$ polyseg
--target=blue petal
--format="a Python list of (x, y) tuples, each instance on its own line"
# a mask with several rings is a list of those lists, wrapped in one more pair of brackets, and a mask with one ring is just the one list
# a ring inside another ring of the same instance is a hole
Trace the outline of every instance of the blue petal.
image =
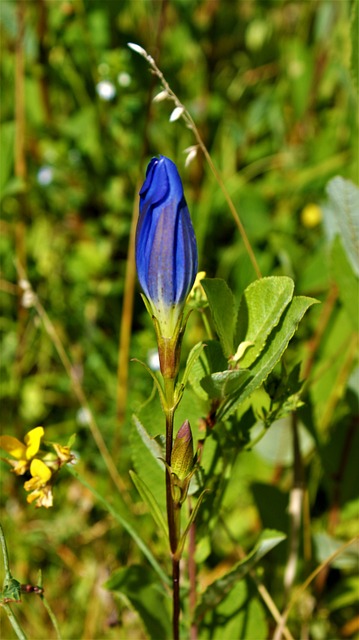
[(194, 282), (197, 271), (197, 252), (196, 241), (187, 205), (184, 197), (182, 183), (175, 164), (164, 156), (152, 159), (148, 166), (145, 181), (140, 192), (140, 212), (136, 235), (136, 259), (139, 281), (152, 306), (161, 318), (176, 306), (176, 317), (182, 309), (188, 294)]

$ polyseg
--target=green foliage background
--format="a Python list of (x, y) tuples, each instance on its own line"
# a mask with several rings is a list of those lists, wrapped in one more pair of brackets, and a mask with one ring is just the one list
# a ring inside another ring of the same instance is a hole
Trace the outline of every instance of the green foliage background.
[[(2, 45), (1, 198), (1, 425), (3, 432), (22, 439), (28, 430), (42, 423), (48, 440), (65, 443), (75, 431), (78, 467), (92, 485), (124, 513), (123, 498), (116, 494), (59, 357), (34, 309), (24, 307), (15, 264), (20, 261), (69, 354), (114, 461), (134, 502), (130, 520), (165, 566), (167, 549), (128, 477), (128, 469), (150, 465), (148, 473), (162, 482), (163, 470), (142, 456), (130, 415), (138, 412), (153, 436), (162, 431), (160, 410), (150, 379), (136, 362), (129, 365), (128, 396), (123, 412), (118, 368), (120, 323), (125, 318), (123, 302), (133, 210), (148, 159), (157, 153), (171, 157), (180, 170), (198, 241), (200, 270), (227, 281), (238, 300), (255, 275), (223, 196), (201, 154), (185, 169), (185, 149), (196, 142), (181, 121), (170, 123), (171, 104), (151, 102), (160, 87), (144, 60), (127, 47), (128, 41), (141, 45), (153, 56), (171, 86), (192, 115), (244, 223), (263, 275), (285, 275), (294, 278), (297, 294), (315, 297), (321, 301), (306, 317), (285, 359), (290, 370), (298, 362), (310, 375), (300, 415), (308, 501), (303, 526), (304, 547), (299, 552), (297, 584), (330, 553), (337, 540), (346, 541), (358, 532), (358, 489), (357, 372), (355, 361), (357, 318), (357, 277), (348, 260), (346, 237), (334, 242), (330, 214), (334, 206), (325, 187), (336, 174), (358, 183), (357, 104), (358, 3), (354, 1), (217, 0), (32, 0), (24, 2), (1, 0)], [(46, 595), (57, 616), (63, 638), (147, 638), (136, 611), (141, 609), (130, 591), (116, 599), (102, 586), (115, 570), (122, 569), (116, 584), (126, 583), (126, 569), (146, 562), (137, 547), (80, 483), (63, 471), (55, 491), (55, 506), (47, 511), (29, 506), (20, 480), (1, 462), (3, 524), (7, 537), (13, 574), (24, 583), (36, 584), (41, 567)], [(275, 424), (258, 446), (239, 455), (230, 466), (219, 519), (211, 528), (211, 500), (204, 505), (197, 550), (200, 589), (238, 561), (238, 548), (250, 549), (263, 526), (288, 533), (288, 496), (293, 476), (288, 424)], [(293, 618), (294, 637), (300, 637), (305, 625), (313, 639), (355, 637), (355, 572), (349, 560), (328, 570), (307, 594)], [(274, 623), (251, 583), (242, 580), (216, 613), (226, 621), (220, 636), (230, 640), (241, 630), (247, 640), (271, 637)], [(156, 339), (136, 288), (129, 358), (149, 359)], [(39, 598), (30, 593), (16, 610), (29, 637), (47, 638), (55, 636)], [(280, 610), (282, 606), (282, 582), (287, 550), (284, 543), (264, 560), (262, 577)], [(177, 421), (189, 417), (196, 434), (205, 406), (188, 387)], [(185, 339), (185, 354), (197, 341), (207, 339), (198, 313), (192, 313)], [(232, 620), (231, 606), (250, 600), (250, 625), (245, 632), (239, 615)], [(255, 397), (251, 409), (260, 411), (268, 400), (265, 390)], [(242, 434), (226, 445), (240, 449), (246, 437)], [(202, 638), (216, 637), (208, 620)], [(315, 205), (313, 223), (309, 222), (307, 205)], [(114, 93), (109, 100), (100, 95), (105, 87)], [(13, 636), (4, 615), (5, 638)], [(225, 433), (214, 434), (225, 447)]]

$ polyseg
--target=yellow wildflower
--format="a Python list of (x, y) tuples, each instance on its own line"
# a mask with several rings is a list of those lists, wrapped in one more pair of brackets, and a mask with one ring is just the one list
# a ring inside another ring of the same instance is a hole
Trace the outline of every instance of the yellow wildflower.
[(206, 303), (207, 301), (206, 295), (201, 283), (201, 280), (206, 277), (206, 272), (200, 270), (197, 274), (192, 288), (187, 298), (187, 302)]
[(301, 213), (301, 221), (304, 226), (308, 228), (313, 228), (321, 222), (322, 218), (322, 213), (321, 209), (317, 204), (313, 203), (308, 203), (303, 209)]
[[(0, 437), (0, 446), (12, 456), (15, 460), (7, 460), (12, 467), (14, 472), (18, 475), (30, 474), (31, 478), (25, 481), (24, 488), (29, 494), (27, 498), (28, 503), (36, 502), (37, 507), (43, 506), (47, 508), (53, 505), (52, 487), (54, 476), (62, 466), (75, 460), (75, 456), (71, 453), (70, 447), (76, 436), (72, 436), (66, 446), (55, 443), (45, 443), (45, 450), (40, 451), (40, 445), (44, 432), (43, 427), (36, 427), (28, 432), (24, 438), (24, 442), (19, 441), (18, 439), (7, 435)], [(51, 446), (54, 451), (46, 451)]]
[(5, 435), (0, 437), (0, 447), (9, 453), (16, 460), (9, 460), (14, 472), (18, 475), (23, 475), (30, 467), (31, 461), (39, 451), (41, 440), (44, 434), (44, 430), (43, 427), (36, 427), (27, 433), (24, 438), (24, 443), (13, 437)]
[(49, 483), (52, 474), (49, 468), (42, 460), (35, 459), (31, 461), (30, 470), (32, 478), (24, 483), (24, 487), (26, 491), (31, 492), (27, 498), (27, 502), (31, 503), (36, 500), (36, 506), (40, 507), (43, 506), (47, 508), (52, 506), (53, 503), (52, 488)]

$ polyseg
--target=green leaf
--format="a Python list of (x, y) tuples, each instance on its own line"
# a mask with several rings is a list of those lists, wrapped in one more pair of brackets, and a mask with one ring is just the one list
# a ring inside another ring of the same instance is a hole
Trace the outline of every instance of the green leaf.
[(161, 589), (157, 579), (153, 572), (147, 567), (137, 565), (133, 565), (128, 567), (122, 568), (113, 573), (110, 579), (105, 583), (105, 587), (112, 591), (117, 592), (126, 597), (141, 618), (151, 639), (156, 640), (167, 640), (171, 635), (171, 626), (169, 608), (169, 599), (165, 591)]
[(203, 279), (201, 282), (207, 296), (215, 329), (218, 335), (225, 356), (228, 357), (233, 354), (234, 350), (233, 340), (234, 328), (235, 301), (232, 292), (225, 281), (221, 279), (216, 278), (214, 279)]
[(241, 403), (253, 393), (253, 391), (260, 387), (282, 356), (287, 347), (290, 340), (294, 334), (300, 321), (309, 307), (316, 303), (316, 300), (308, 297), (298, 296), (293, 299), (288, 306), (283, 315), (278, 326), (273, 330), (266, 343), (265, 347), (256, 361), (250, 369), (251, 377), (246, 385), (245, 384), (240, 392), (232, 395), (223, 404), (218, 413), (218, 420), (226, 420), (237, 408)]
[(353, 268), (355, 273), (359, 276), (359, 218), (358, 214), (359, 208), (359, 188), (350, 181), (338, 176), (330, 181), (327, 186), (327, 191), (329, 198), (329, 202), (324, 208), (325, 222), (330, 237), (336, 234), (340, 235), (344, 249)]
[(178, 402), (181, 400), (183, 392), (186, 386), (190, 376), (192, 369), (202, 352), (206, 345), (202, 342), (195, 345), (190, 352), (188, 356), (184, 373), (182, 379), (180, 383), (176, 388), (176, 401)]
[(346, 309), (355, 329), (357, 329), (358, 323), (359, 293), (359, 280), (355, 274), (344, 250), (340, 238), (336, 237), (333, 242), (331, 255), (332, 263), (332, 270), (335, 281), (338, 285), (340, 298), (343, 304)]
[(131, 453), (134, 466), (136, 472), (146, 485), (155, 498), (161, 509), (165, 509), (165, 468), (163, 463), (159, 458), (163, 457), (163, 451), (154, 438), (150, 437), (146, 430), (137, 417), (134, 417), (134, 424), (136, 428), (131, 430), (130, 435)]
[(11, 576), (7, 581), (6, 579), (3, 586), (3, 590), (0, 597), (0, 601), (7, 603), (11, 602), (15, 602), (17, 603), (21, 602), (21, 586), (20, 582)]
[(2, 152), (0, 167), (0, 198), (2, 200), (6, 186), (10, 180), (13, 168), (14, 158), (14, 148), (15, 126), (15, 122), (13, 121), (2, 123), (0, 130), (0, 139)]
[(163, 407), (165, 407), (166, 403), (163, 389), (160, 381), (157, 377), (154, 371), (152, 371), (148, 365), (142, 361), (135, 358), (131, 360), (138, 363), (144, 367), (149, 374), (153, 381), (157, 389), (162, 406)]
[(293, 296), (294, 286), (292, 279), (284, 276), (282, 277), (273, 277), (263, 278), (254, 282), (246, 288), (243, 294), (238, 311), (237, 323), (235, 337), (235, 346), (245, 341), (254, 342), (253, 346), (249, 346), (240, 362), (241, 367), (246, 368), (254, 362), (264, 347), (266, 339), (274, 327), (278, 324), (283, 312), (290, 302)]
[(359, 68), (358, 64), (359, 54), (359, 32), (358, 28), (359, 12), (359, 2), (353, 2), (352, 4), (350, 24), (351, 38), (350, 36), (351, 48), (351, 57), (350, 66), (353, 80), (356, 90), (358, 90), (359, 84)]
[(286, 538), (285, 534), (281, 532), (273, 530), (264, 530), (261, 535), (259, 540), (253, 550), (245, 559), (239, 562), (226, 574), (211, 584), (203, 594), (196, 610), (196, 617), (202, 617), (206, 611), (215, 607), (222, 601), (236, 584), (257, 564), (259, 560)]
[(227, 369), (228, 364), (226, 359), (223, 354), (220, 344), (216, 341), (209, 340), (203, 345), (205, 348), (201, 352), (191, 368), (189, 372), (189, 380), (196, 394), (201, 398), (207, 401), (210, 397), (209, 393), (204, 389), (201, 383), (204, 378), (210, 377), (212, 373), (218, 372)]
[[(324, 562), (343, 545), (344, 541), (341, 541), (331, 536), (325, 532), (316, 532), (313, 537), (314, 548), (317, 562), (321, 564)], [(359, 540), (355, 539), (341, 554), (334, 558), (330, 565), (339, 569), (356, 571), (358, 567), (359, 555)]]
[(149, 508), (150, 512), (154, 519), (156, 523), (163, 531), (167, 538), (168, 535), (168, 531), (166, 523), (161, 510), (156, 499), (150, 490), (145, 483), (134, 471), (130, 470), (129, 472), (132, 480), (134, 483), (139, 493), (142, 498), (147, 504)]
[(155, 460), (162, 470), (164, 469), (163, 464), (161, 460), (164, 454), (163, 450), (159, 443), (152, 437), (148, 433), (136, 415), (133, 415), (132, 418), (133, 422), (142, 441), (147, 448), (150, 452)]
[[(255, 446), (256, 453), (264, 460), (270, 464), (275, 465), (279, 465), (282, 467), (288, 467), (294, 465), (293, 439), (290, 421), (290, 415), (272, 422), (271, 428), (266, 430), (265, 434)], [(315, 449), (315, 441), (309, 432), (304, 426), (301, 421), (298, 421), (298, 443), (302, 457), (306, 459), (311, 452)], [(251, 437), (254, 441), (263, 428), (263, 426), (258, 423), (252, 430)]]
[(209, 610), (199, 625), (199, 637), (203, 640), (232, 640), (236, 639), (257, 640), (265, 640), (270, 637), (268, 633), (268, 625), (266, 619), (266, 612), (262, 603), (259, 598), (255, 585), (249, 579), (244, 579), (234, 585), (230, 592), (214, 611)]
[(213, 399), (223, 399), (232, 393), (236, 392), (242, 387), (244, 382), (250, 375), (250, 370), (225, 370), (227, 371), (217, 372), (205, 377), (201, 381), (201, 385), (208, 394), (209, 397)]
[(346, 607), (352, 606), (352, 607), (357, 609), (359, 588), (359, 576), (357, 571), (356, 575), (350, 576), (342, 577), (339, 583), (331, 589), (326, 599), (326, 605), (333, 611)]

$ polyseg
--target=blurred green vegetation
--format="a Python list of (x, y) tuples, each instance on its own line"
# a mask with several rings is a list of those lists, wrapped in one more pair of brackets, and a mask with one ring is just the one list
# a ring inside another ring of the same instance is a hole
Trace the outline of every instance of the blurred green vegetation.
[[(42, 424), (48, 440), (65, 443), (75, 431), (78, 467), (90, 483), (124, 512), (123, 498), (116, 493), (61, 360), (34, 307), (25, 304), (15, 265), (21, 264), (64, 345), (91, 406), (98, 425), (134, 505), (130, 520), (165, 567), (167, 549), (130, 481), (128, 469), (147, 463), (130, 455), (137, 452), (131, 413), (139, 413), (153, 436), (161, 430), (160, 406), (152, 394), (152, 382), (138, 363), (130, 362), (128, 374), (119, 367), (120, 325), (132, 327), (129, 353), (122, 339), (122, 356), (147, 360), (156, 341), (136, 286), (132, 316), (123, 296), (130, 291), (133, 266), (129, 250), (135, 198), (150, 156), (162, 153), (178, 163), (198, 240), (200, 269), (227, 280), (238, 299), (255, 274), (220, 189), (200, 152), (187, 169), (184, 150), (196, 142), (181, 120), (170, 124), (171, 104), (151, 102), (161, 86), (149, 72), (146, 61), (128, 48), (127, 42), (137, 43), (150, 53), (193, 118), (242, 218), (263, 275), (288, 275), (295, 280), (296, 293), (317, 297), (322, 303), (310, 311), (289, 351), (288, 363), (304, 362), (303, 368), (310, 378), (300, 415), (309, 444), (303, 444), (308, 498), (305, 526), (307, 546), (299, 552), (298, 584), (324, 559), (335, 537), (346, 542), (358, 529), (357, 405), (358, 383), (354, 367), (357, 323), (356, 286), (349, 296), (337, 265), (346, 262), (341, 247), (332, 250), (325, 221), (326, 185), (336, 175), (358, 183), (358, 3), (354, 1), (226, 0), (59, 0), (1, 1), (1, 187), (1, 429), (22, 440), (27, 430)], [(46, 596), (56, 614), (64, 639), (147, 638), (139, 617), (125, 598), (115, 599), (103, 586), (114, 570), (146, 562), (130, 537), (106, 514), (90, 492), (63, 470), (55, 491), (55, 506), (47, 511), (28, 505), (21, 483), (1, 461), (1, 512), (15, 578), (36, 585), (38, 568), (42, 570)], [(220, 513), (221, 525), (207, 529), (209, 502), (199, 519), (198, 553), (200, 589), (237, 560), (237, 545), (249, 550), (263, 526), (288, 532), (287, 509), (293, 469), (286, 442), (272, 453), (278, 434), (267, 434), (269, 444), (241, 454), (235, 462)], [(294, 637), (300, 637), (304, 626), (313, 640), (355, 637), (355, 589), (353, 571), (340, 565), (323, 573), (293, 619)], [(36, 594), (27, 594), (15, 609), (29, 638), (55, 637), (47, 615)], [(264, 580), (280, 610), (286, 548), (284, 544), (264, 562)], [(190, 418), (195, 434), (204, 408), (189, 387), (177, 419)], [(260, 638), (272, 637), (273, 621), (260, 599), (252, 600)], [(200, 314), (192, 313), (185, 339), (185, 352), (205, 336)], [(243, 582), (235, 598), (243, 602), (254, 586)], [(15, 637), (4, 615), (4, 638)], [(212, 637), (208, 626), (202, 637)]]

